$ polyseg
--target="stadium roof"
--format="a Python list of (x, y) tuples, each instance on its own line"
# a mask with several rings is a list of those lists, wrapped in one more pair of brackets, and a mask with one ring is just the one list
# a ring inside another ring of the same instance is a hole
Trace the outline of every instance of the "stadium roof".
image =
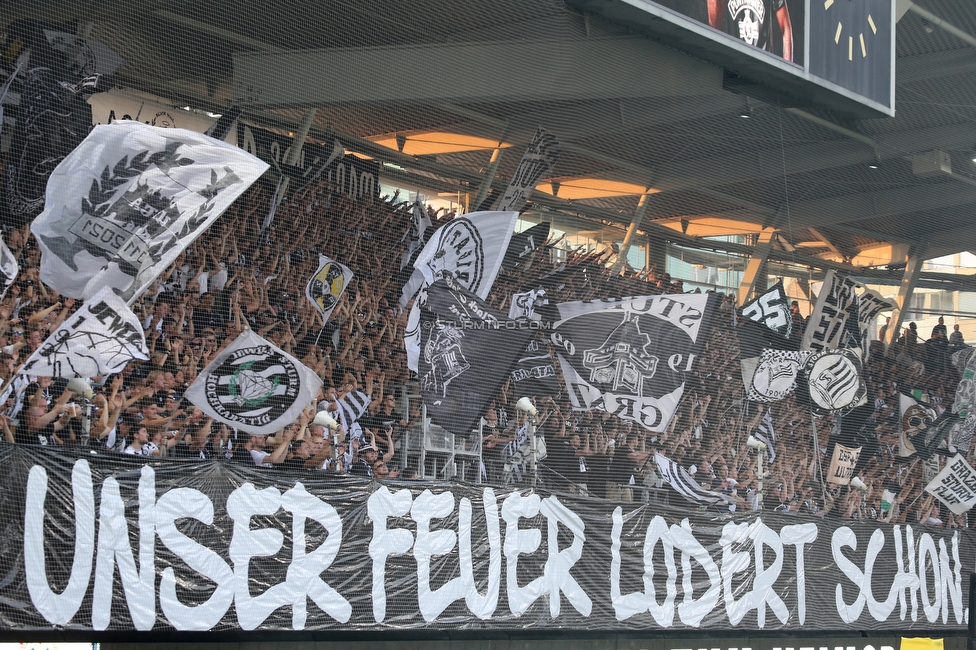
[[(526, 144), (540, 124), (558, 136), (564, 149), (555, 173), (533, 197), (537, 209), (567, 211), (600, 225), (629, 225), (642, 193), (647, 193), (641, 231), (690, 245), (749, 253), (750, 247), (702, 240), (709, 235), (772, 233), (770, 258), (805, 264), (859, 267), (861, 276), (897, 278), (909, 257), (927, 259), (976, 248), (976, 152), (976, 4), (954, 0), (927, 0), (904, 13), (897, 24), (896, 117), (852, 120), (807, 106), (784, 106), (744, 95), (721, 69), (571, 9), (559, 0), (446, 0), (307, 3), (290, 0), (270, 2), (71, 2), (52, 0), (7, 7), (7, 20), (30, 17), (63, 23), (77, 19), (76, 29), (109, 45), (127, 60), (119, 75), (126, 87), (215, 113), (244, 98), (249, 121), (286, 131), (298, 131), (309, 106), (315, 107), (310, 136), (324, 139), (337, 135), (348, 150), (378, 158), (391, 178), (446, 191), (476, 194), (488, 168), (492, 141), (505, 147), (492, 187), (503, 191)], [(973, 289), (966, 278), (948, 278), (949, 287)], [(898, 0), (899, 14), (911, 3)]]

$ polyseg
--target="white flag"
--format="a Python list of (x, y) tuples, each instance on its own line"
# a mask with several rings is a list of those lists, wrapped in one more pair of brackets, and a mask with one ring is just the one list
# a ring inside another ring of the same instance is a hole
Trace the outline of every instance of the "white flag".
[(404, 335), (404, 339), (409, 369), (417, 371), (420, 348), (420, 317), (418, 302), (424, 302), (424, 288), (447, 275), (451, 275), (457, 284), (482, 298), (486, 299), (499, 270), (511, 239), (518, 216), (518, 212), (477, 212), (455, 218), (434, 232), (415, 261), (413, 275), (403, 291), (400, 302), (404, 307), (418, 291), (420, 296), (413, 306)]
[(212, 362), (203, 371), (187, 390), (186, 398), (208, 415), (219, 421), (252, 434), (264, 435), (272, 433), (294, 422), (306, 406), (314, 400), (322, 382), (318, 376), (296, 359), (251, 331), (246, 330)]
[(2, 239), (0, 239), (0, 274), (2, 274), (2, 291), (0, 291), (0, 298), (4, 297), (6, 292), (14, 281), (19, 271), (19, 266), (15, 257)]
[(957, 455), (947, 462), (946, 466), (926, 485), (925, 490), (932, 494), (955, 514), (961, 514), (971, 509), (976, 503), (976, 471), (969, 465), (961, 454)]
[(138, 318), (107, 286), (87, 302), (49, 336), (29, 358), (20, 372), (33, 376), (76, 377), (88, 378), (120, 372), (130, 360), (148, 360), (148, 351), (143, 331)]
[(323, 322), (327, 322), (340, 297), (354, 276), (353, 272), (348, 267), (325, 256), (319, 254), (319, 267), (307, 284), (305, 291), (306, 297), (322, 315)]
[(94, 127), (89, 136), (56, 167), (48, 181), (44, 210), (30, 225), (42, 251), (41, 279), (66, 297), (88, 298), (106, 285), (130, 302), (147, 288), (158, 275), (269, 167), (266, 163), (236, 147), (185, 129), (163, 129), (128, 120)]
[(524, 206), (535, 187), (544, 174), (552, 170), (559, 158), (560, 150), (558, 140), (544, 128), (539, 127), (533, 139), (528, 146), (498, 207), (499, 210), (519, 210)]
[(409, 263), (414, 254), (426, 243), (426, 231), (433, 226), (424, 204), (418, 200), (414, 204), (411, 211), (412, 217), (412, 221), (410, 229), (404, 234), (400, 244), (407, 242), (402, 255), (400, 269), (403, 270)]
[(508, 317), (512, 319), (525, 318), (536, 321), (542, 318), (535, 312), (536, 308), (549, 304), (544, 288), (521, 293), (512, 294)]
[(863, 447), (851, 448), (839, 444), (835, 444), (835, 449), (828, 470), (827, 482), (839, 485), (849, 485)]

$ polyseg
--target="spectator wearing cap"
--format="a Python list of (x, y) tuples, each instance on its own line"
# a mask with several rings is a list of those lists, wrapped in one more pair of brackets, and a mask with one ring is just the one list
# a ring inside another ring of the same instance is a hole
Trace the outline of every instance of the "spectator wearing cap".
[(378, 460), (378, 452), (376, 448), (367, 443), (359, 447), (349, 472), (352, 476), (369, 477), (373, 477), (373, 464)]

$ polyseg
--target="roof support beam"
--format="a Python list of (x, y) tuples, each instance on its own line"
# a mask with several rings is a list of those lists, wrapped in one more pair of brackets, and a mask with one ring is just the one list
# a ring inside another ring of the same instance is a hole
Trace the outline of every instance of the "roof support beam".
[(909, 306), (923, 262), (919, 255), (914, 255), (909, 258), (896, 300), (896, 306), (892, 314), (892, 321), (886, 330), (884, 342), (887, 348), (896, 340), (902, 324), (905, 310)]
[[(402, 46), (349, 48), (234, 54), (234, 96), (237, 103), (251, 107), (276, 107), (362, 103), (430, 103), (488, 101), (494, 102), (690, 96), (715, 93), (722, 83), (722, 70), (640, 37), (612, 36), (589, 38), (443, 43)], [(403, 84), (402, 79), (418, 70), (424, 70), (424, 84)]]
[(746, 303), (757, 287), (764, 289), (761, 285), (760, 280), (766, 277), (764, 271), (767, 258), (771, 250), (771, 242), (774, 230), (766, 230), (759, 234), (750, 259), (745, 269), (738, 293), (738, 303), (740, 307)]

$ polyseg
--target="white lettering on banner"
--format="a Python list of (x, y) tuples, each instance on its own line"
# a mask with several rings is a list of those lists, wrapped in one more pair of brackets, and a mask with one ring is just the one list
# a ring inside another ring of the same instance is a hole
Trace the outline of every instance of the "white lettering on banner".
[(44, 520), (44, 507), (48, 485), (48, 476), (45, 467), (34, 465), (29, 473), (25, 503), (24, 540), (24, 554), (26, 581), (31, 600), (37, 610), (46, 620), (54, 625), (67, 625), (76, 614), (88, 589), (92, 572), (95, 537), (95, 514), (93, 483), (89, 464), (82, 459), (75, 463), (72, 472), (72, 495), (75, 511), (75, 548), (70, 576), (66, 587), (61, 594), (55, 594), (50, 587), (47, 575), (43, 526)]
[[(343, 536), (343, 520), (332, 505), (312, 494), (299, 482), (283, 493), (273, 486), (260, 490), (246, 482), (227, 496), (226, 511), (234, 523), (226, 557), (189, 537), (177, 527), (177, 520), (191, 519), (208, 528), (214, 524), (214, 504), (205, 493), (189, 488), (173, 488), (156, 497), (155, 472), (144, 465), (136, 488), (138, 536), (132, 534), (125, 506), (134, 500), (112, 476), (101, 482), (97, 536), (95, 491), (88, 461), (76, 460), (70, 477), (74, 508), (74, 556), (66, 586), (60, 594), (52, 590), (45, 565), (45, 502), (48, 490), (48, 472), (38, 464), (29, 470), (24, 516), (24, 576), (33, 606), (48, 623), (71, 625), (92, 586), (91, 628), (107, 629), (113, 617), (116, 565), (127, 611), (135, 630), (151, 630), (157, 622), (155, 536), (187, 569), (214, 584), (207, 600), (189, 605), (180, 602), (176, 587), (180, 568), (167, 566), (161, 571), (158, 599), (163, 618), (177, 630), (209, 630), (221, 623), (233, 603), (240, 628), (256, 630), (280, 607), (291, 607), (293, 630), (306, 628), (308, 600), (337, 622), (346, 624), (353, 614), (349, 601), (323, 579), (338, 556)], [(386, 616), (386, 562), (390, 555), (412, 553), (417, 565), (417, 591), (420, 614), (430, 624), (462, 597), (471, 613), (484, 621), (494, 616), (500, 598), (503, 553), (510, 613), (521, 617), (540, 597), (547, 597), (550, 617), (558, 619), (563, 596), (584, 618), (592, 615), (592, 599), (572, 575), (586, 543), (584, 520), (555, 497), (512, 492), (500, 506), (491, 487), (482, 491), (488, 553), (487, 576), (474, 577), (472, 543), (484, 547), (484, 539), (472, 540), (472, 503), (448, 490), (418, 494), (381, 486), (367, 498), (367, 512), (373, 527), (369, 548), (372, 570), (373, 617), (380, 624)], [(724, 525), (717, 543), (698, 540), (687, 519), (671, 526), (658, 514), (648, 522), (642, 544), (627, 543), (643, 556), (642, 590), (621, 594), (622, 544), (625, 514), (619, 506), (613, 511), (609, 597), (618, 622), (648, 612), (659, 627), (673, 628), (676, 614), (682, 625), (696, 627), (718, 608), (735, 627), (755, 609), (758, 629), (765, 628), (767, 607), (782, 624), (790, 621), (782, 583), (796, 594), (796, 617), (802, 626), (806, 617), (805, 550), (817, 540), (819, 525), (809, 522), (784, 526), (776, 531), (761, 519)], [(948, 538), (916, 531), (910, 525), (874, 530), (860, 554), (855, 531), (847, 527), (836, 528), (829, 541), (835, 565), (850, 584), (835, 585), (837, 615), (847, 624), (858, 622), (865, 609), (874, 621), (887, 621), (899, 604), (899, 619), (917, 621), (921, 612), (930, 624), (965, 623), (968, 613), (963, 600), (959, 532)], [(273, 527), (252, 529), (254, 516), (273, 517), (283, 510), (290, 513), (292, 552), (284, 580), (253, 596), (248, 572), (252, 558), (277, 555), (284, 544), (284, 532)], [(891, 534), (894, 544), (895, 572), (888, 587), (875, 583), (876, 562)], [(543, 544), (542, 526), (520, 528), (520, 519), (542, 519), (546, 520), (544, 567), (532, 557), (538, 576), (526, 575), (525, 555), (535, 554)], [(459, 567), (455, 576), (443, 579), (444, 563), (432, 577), (434, 558), (455, 553)], [(327, 534), (315, 549), (307, 549), (306, 520), (315, 521)], [(457, 530), (437, 528), (436, 520), (450, 518), (457, 506)], [(390, 527), (388, 519), (409, 517), (416, 525), (416, 534), (401, 525)], [(788, 554), (794, 554), (795, 575), (782, 575)], [(678, 600), (678, 564), (680, 560), (682, 600)], [(667, 576), (655, 576), (655, 566), (665, 568)], [(499, 527), (502, 519), (506, 527), (504, 541)]]
[[(900, 537), (900, 526), (894, 526), (894, 532), (897, 569), (886, 600), (880, 603), (873, 595), (872, 576), (875, 559), (885, 545), (884, 534), (879, 528), (872, 535), (865, 554), (863, 571), (842, 552), (845, 546), (857, 551), (857, 537), (849, 527), (842, 527), (834, 531), (831, 542), (833, 558), (838, 567), (860, 591), (851, 604), (845, 602), (843, 585), (837, 584), (835, 595), (837, 610), (844, 623), (852, 623), (858, 620), (866, 604), (872, 617), (878, 621), (885, 621), (893, 610), (896, 598), (901, 605), (900, 618), (905, 621), (906, 611), (905, 590), (910, 594), (912, 620), (916, 622), (918, 615), (918, 602), (917, 593), (921, 592), (922, 611), (929, 622), (934, 623), (941, 617), (943, 624), (948, 622), (950, 601), (957, 625), (966, 621), (967, 609), (963, 604), (958, 532), (951, 539), (953, 568), (944, 539), (940, 539), (938, 552), (931, 534), (922, 533), (917, 548), (917, 562), (913, 529), (909, 526), (905, 526), (906, 544), (902, 545)], [(909, 564), (906, 572), (902, 553), (907, 548)], [(932, 573), (931, 582), (933, 600), (929, 601), (929, 569)]]
[(368, 498), (367, 511), (373, 525), (373, 537), (369, 545), (369, 553), (373, 562), (372, 591), (374, 620), (378, 623), (385, 621), (386, 607), (385, 574), (386, 558), (392, 554), (405, 554), (413, 545), (413, 536), (409, 531), (398, 529), (388, 530), (386, 520), (390, 517), (405, 517), (410, 511), (412, 498), (408, 490), (400, 490), (392, 494), (386, 486), (382, 486)]
[(133, 625), (138, 630), (151, 630), (156, 619), (155, 604), (155, 488), (154, 471), (150, 466), (143, 466), (138, 487), (139, 497), (139, 569), (137, 573), (130, 543), (124, 505), (117, 480), (112, 477), (106, 478), (102, 487), (95, 575), (92, 609), (92, 627), (97, 630), (107, 629), (111, 619), (111, 603), (113, 594), (114, 570), (117, 563)]
[(196, 606), (188, 606), (181, 603), (176, 595), (176, 579), (174, 570), (168, 567), (163, 570), (160, 583), (160, 603), (164, 616), (178, 630), (208, 630), (217, 625), (229, 609), (234, 600), (234, 574), (226, 562), (215, 552), (183, 534), (176, 526), (176, 520), (182, 518), (192, 518), (210, 527), (213, 523), (214, 507), (208, 496), (197, 490), (189, 488), (176, 488), (167, 492), (160, 497), (156, 505), (156, 527), (161, 541), (168, 549), (183, 560), (189, 567), (216, 584), (216, 588), (208, 600)]

